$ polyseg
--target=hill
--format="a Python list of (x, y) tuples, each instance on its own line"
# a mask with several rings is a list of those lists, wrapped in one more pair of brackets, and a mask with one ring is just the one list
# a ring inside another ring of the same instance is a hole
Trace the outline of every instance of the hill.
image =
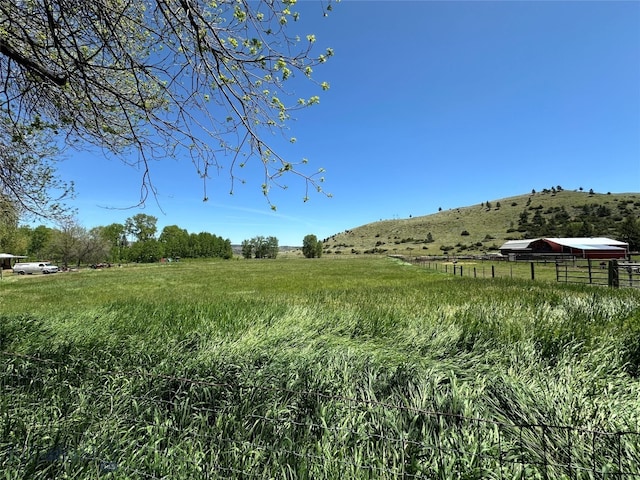
[(475, 205), (444, 210), (434, 214), (403, 219), (383, 220), (350, 229), (323, 240), (325, 254), (401, 254), (405, 255), (480, 254), (495, 252), (505, 241), (509, 240), (547, 236), (552, 237), (595, 236), (620, 237), (620, 228), (627, 217), (640, 218), (640, 193), (603, 194), (590, 192), (564, 190), (560, 187), (516, 196), (491, 200)]

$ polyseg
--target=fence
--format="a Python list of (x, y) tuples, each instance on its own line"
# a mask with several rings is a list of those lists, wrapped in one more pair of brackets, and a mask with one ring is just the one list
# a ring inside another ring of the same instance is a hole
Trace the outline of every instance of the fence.
[[(560, 425), (530, 424), (469, 417), (453, 412), (439, 412), (366, 398), (348, 398), (324, 392), (208, 381), (204, 378), (184, 378), (143, 372), (113, 372), (71, 368), (65, 364), (2, 352), (0, 464), (6, 478), (206, 478), (292, 478), (451, 479), (640, 479), (640, 431), (604, 431)], [(244, 412), (231, 411), (228, 406), (239, 403), (252, 406)], [(275, 395), (284, 401), (275, 404), (263, 401)]]
[(640, 263), (614, 260), (579, 259), (574, 257), (520, 261), (508, 261), (496, 262), (482, 258), (466, 258), (461, 261), (457, 260), (434, 259), (426, 257), (402, 257), (403, 260), (431, 269), (459, 276), (464, 276), (476, 278), (494, 278), (503, 277), (528, 279), (533, 280), (540, 278), (565, 283), (573, 283), (617, 287), (629, 287), (640, 288)]
[(606, 261), (585, 259), (587, 260), (561, 261), (556, 261), (556, 278), (558, 282), (569, 283), (575, 283), (608, 286), (616, 288), (623, 287), (631, 287), (640, 288), (640, 263), (628, 262), (613, 260)]
[(555, 274), (554, 267), (556, 261), (542, 258), (533, 261), (529, 260), (525, 261), (498, 261), (494, 258), (480, 257), (458, 257), (454, 259), (433, 257), (409, 257), (395, 256), (408, 262), (444, 273), (448, 273), (458, 276), (477, 278), (517, 278), (533, 280), (537, 278), (552, 280)]

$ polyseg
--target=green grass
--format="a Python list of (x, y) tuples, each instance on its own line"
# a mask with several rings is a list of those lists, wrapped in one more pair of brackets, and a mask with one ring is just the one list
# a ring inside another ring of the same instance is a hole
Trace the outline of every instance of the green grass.
[(615, 433), (640, 430), (640, 292), (505, 278), (485, 279), (451, 276), (388, 259), (356, 257), (265, 261), (219, 261), (140, 266), (35, 277), (5, 277), (0, 284), (0, 346), (2, 366), (0, 412), (0, 470), (4, 478), (369, 478), (594, 478), (604, 471), (640, 474), (639, 436)]

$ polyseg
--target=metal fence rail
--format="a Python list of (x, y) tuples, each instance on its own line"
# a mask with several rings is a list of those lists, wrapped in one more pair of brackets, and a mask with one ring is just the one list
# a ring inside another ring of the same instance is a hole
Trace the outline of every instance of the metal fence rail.
[(608, 286), (616, 288), (625, 287), (640, 288), (640, 263), (614, 260), (596, 260), (587, 259), (583, 260), (574, 260), (570, 261), (560, 260), (556, 261), (556, 278), (558, 282), (567, 283), (575, 283)]
[[(640, 479), (640, 431), (604, 431), (560, 425), (513, 423), (417, 408), (364, 398), (348, 398), (324, 392), (226, 383), (138, 372), (76, 371), (63, 364), (5, 352), (0, 355), (2, 365), (0, 413), (0, 468), (7, 478), (143, 478), (148, 479), (203, 478), (300, 478), (443, 479), (448, 478), (499, 479)], [(256, 406), (240, 415), (227, 407), (237, 401)], [(48, 385), (48, 396), (38, 395), (44, 384)], [(270, 403), (263, 400), (272, 397), (280, 400)]]
[(640, 263), (627, 261), (591, 259), (581, 259), (573, 257), (558, 256), (551, 259), (540, 257), (534, 260), (503, 261), (494, 263), (493, 259), (466, 257), (467, 262), (479, 261), (479, 265), (462, 262), (458, 263), (458, 259), (451, 260), (446, 258), (430, 257), (412, 257), (394, 256), (405, 261), (430, 269), (459, 276), (478, 278), (494, 278), (503, 277), (535, 280), (541, 270), (551, 269), (555, 268), (555, 281), (562, 283), (567, 283), (608, 286), (616, 288), (625, 287), (640, 288)]

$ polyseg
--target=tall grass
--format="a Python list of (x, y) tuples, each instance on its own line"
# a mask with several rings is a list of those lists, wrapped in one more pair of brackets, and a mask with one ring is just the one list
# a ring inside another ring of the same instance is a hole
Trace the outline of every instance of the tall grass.
[(0, 286), (0, 345), (2, 366), (0, 412), (0, 470), (6, 478), (276, 478), (592, 478), (610, 471), (613, 479), (640, 475), (639, 436), (622, 432), (640, 432), (640, 293), (633, 291), (499, 279), (487, 280), (451, 277), (386, 259), (352, 259), (203, 262), (115, 269), (3, 281)]

